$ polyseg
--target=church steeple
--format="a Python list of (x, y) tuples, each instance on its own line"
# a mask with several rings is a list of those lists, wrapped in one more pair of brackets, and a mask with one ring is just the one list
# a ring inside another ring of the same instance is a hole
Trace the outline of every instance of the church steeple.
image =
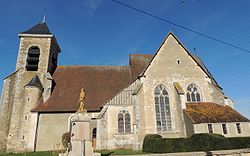
[(20, 41), (20, 46), (16, 68), (17, 70), (21, 70), (29, 72), (31, 71), (34, 72), (42, 73), (44, 74), (48, 72), (52, 75), (55, 70), (57, 66), (58, 53), (61, 51), (55, 37), (50, 31), (47, 24), (44, 19), (44, 21), (39, 23), (27, 30), (23, 32), (19, 33)]

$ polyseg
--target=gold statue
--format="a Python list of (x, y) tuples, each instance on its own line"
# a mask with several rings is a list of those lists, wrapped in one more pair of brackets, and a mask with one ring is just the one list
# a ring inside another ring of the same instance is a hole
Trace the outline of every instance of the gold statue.
[(86, 96), (85, 91), (82, 87), (79, 97), (79, 107), (77, 111), (78, 113), (81, 112), (86, 112), (86, 109), (84, 108), (85, 106), (85, 98)]

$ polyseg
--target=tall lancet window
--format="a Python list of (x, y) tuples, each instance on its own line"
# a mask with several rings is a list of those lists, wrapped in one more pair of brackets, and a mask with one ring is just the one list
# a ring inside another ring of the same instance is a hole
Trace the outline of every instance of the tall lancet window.
[(119, 112), (118, 117), (118, 133), (130, 133), (131, 131), (130, 115), (128, 111), (127, 110), (123, 110)]
[(40, 54), (40, 50), (37, 46), (33, 46), (29, 48), (28, 53), (27, 59), (26, 70), (29, 71), (36, 71), (38, 70), (39, 58)]
[(170, 131), (172, 130), (171, 119), (171, 115), (169, 101), (169, 96), (165, 86), (161, 84), (156, 87), (154, 92), (155, 98), (155, 102), (156, 118), (157, 130), (160, 131)]
[(187, 101), (190, 102), (200, 102), (201, 100), (201, 95), (198, 89), (194, 84), (190, 84), (187, 88)]

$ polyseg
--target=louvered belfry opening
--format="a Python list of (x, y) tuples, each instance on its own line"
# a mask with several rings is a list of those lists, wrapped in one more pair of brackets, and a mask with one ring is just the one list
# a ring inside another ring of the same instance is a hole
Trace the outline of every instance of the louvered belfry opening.
[(34, 47), (29, 48), (28, 52), (27, 63), (26, 67), (27, 71), (37, 71), (38, 69), (39, 59), (40, 53), (40, 49), (36, 46), (32, 46)]

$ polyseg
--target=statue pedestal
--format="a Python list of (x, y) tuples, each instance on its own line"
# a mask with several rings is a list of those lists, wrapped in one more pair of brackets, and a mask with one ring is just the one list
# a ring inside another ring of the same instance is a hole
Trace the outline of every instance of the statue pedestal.
[(93, 151), (92, 142), (90, 139), (91, 132), (90, 129), (90, 123), (91, 117), (88, 116), (86, 112), (81, 112), (79, 113), (75, 113), (72, 117), (70, 121), (71, 131), (70, 129), (71, 137), (71, 145), (72, 147), (68, 154), (70, 156), (94, 156)]

